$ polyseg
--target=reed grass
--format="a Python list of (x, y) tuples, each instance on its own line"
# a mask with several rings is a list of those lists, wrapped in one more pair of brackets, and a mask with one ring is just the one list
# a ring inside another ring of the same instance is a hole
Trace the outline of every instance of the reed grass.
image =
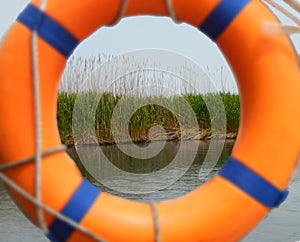
[[(188, 127), (192, 110), (195, 115), (198, 123), (198, 129), (211, 131), (211, 120), (221, 119), (218, 103), (221, 97), (226, 113), (226, 132), (237, 132), (239, 127), (240, 107), (238, 94), (225, 90), (220, 91), (210, 90), (200, 81), (191, 84), (190, 80), (196, 80), (200, 74), (194, 72), (186, 66), (165, 72), (160, 71), (157, 63), (157, 71), (148, 71), (149, 63), (138, 63), (131, 59), (122, 57), (118, 58), (107, 56), (99, 56), (88, 60), (81, 58), (71, 58), (62, 78), (57, 105), (57, 116), (58, 126), (62, 143), (69, 144), (74, 144), (73, 123), (73, 113), (75, 105), (80, 105), (85, 114), (76, 113), (81, 119), (80, 126), (82, 143), (87, 142), (89, 136), (96, 136), (99, 143), (115, 143), (111, 122), (114, 110), (118, 108), (119, 119), (117, 130), (122, 133), (128, 128), (132, 141), (148, 141), (149, 130), (156, 125), (160, 125), (169, 134), (177, 132), (181, 128), (175, 113), (188, 117), (180, 124)], [(128, 122), (125, 116), (130, 112), (132, 106), (138, 106), (142, 104), (133, 114)], [(125, 75), (121, 75), (128, 69), (128, 62), (133, 70)], [(113, 64), (106, 66), (105, 70), (99, 68), (109, 61)], [(176, 110), (167, 110), (168, 105), (172, 106)], [(170, 88), (176, 89), (175, 93), (169, 92)], [(185, 102), (192, 108), (187, 110)], [(207, 105), (214, 110), (209, 111)], [(125, 100), (119, 106), (120, 100)], [(121, 123), (127, 121), (128, 125)], [(198, 90), (204, 90), (201, 94)]]
[[(211, 117), (206, 104), (208, 99), (212, 104), (221, 96), (225, 108), (227, 123), (226, 131), (231, 133), (238, 132), (240, 111), (239, 106), (239, 98), (238, 94), (222, 93), (210, 94), (201, 95), (189, 94), (183, 96), (194, 112), (198, 122), (199, 130), (211, 130), (211, 120), (216, 119), (219, 112), (213, 112), (214, 117)], [(136, 142), (141, 141), (146, 141), (148, 138), (148, 133), (151, 127), (155, 125), (159, 125), (163, 127), (167, 133), (173, 132), (180, 129), (178, 121), (171, 111), (162, 106), (154, 104), (150, 97), (147, 99), (148, 105), (142, 107), (137, 110), (130, 119), (128, 128), (132, 139)], [(95, 113), (91, 112), (92, 117), (86, 117), (87, 120), (90, 119), (94, 120), (94, 134), (86, 133), (80, 134), (83, 136), (96, 135), (99, 141), (106, 143), (112, 143), (116, 140), (114, 140), (111, 128), (111, 120), (114, 109), (122, 96), (115, 96), (110, 93), (101, 94), (99, 103), (96, 109)], [(76, 98), (79, 94), (61, 92), (58, 97), (57, 115), (58, 125), (62, 142), (66, 144), (72, 144), (74, 141), (72, 126), (72, 115)], [(126, 100), (126, 103), (118, 113), (124, 113), (128, 112), (125, 105), (134, 105), (142, 99), (133, 97)], [(89, 109), (89, 101), (98, 94), (90, 92), (85, 94), (86, 102), (82, 104), (85, 108)], [(163, 101), (176, 103), (178, 97), (160, 97)], [(119, 117), (120, 125), (117, 129), (121, 132), (124, 126), (121, 122), (126, 121), (124, 117)], [(85, 122), (82, 122), (83, 128), (88, 126)], [(182, 109), (178, 105), (177, 109)], [(205, 97), (206, 103), (204, 102)]]

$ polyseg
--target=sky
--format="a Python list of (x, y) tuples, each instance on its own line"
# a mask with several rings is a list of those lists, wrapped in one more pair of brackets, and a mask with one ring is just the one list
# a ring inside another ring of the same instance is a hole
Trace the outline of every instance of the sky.
[[(113, 55), (118, 55), (132, 51), (144, 49), (160, 49), (174, 52), (191, 60), (207, 71), (210, 76), (213, 72), (217, 75), (211, 75), (217, 78), (221, 78), (228, 84), (229, 88), (236, 90), (234, 78), (222, 54), (215, 44), (199, 31), (195, 28), (185, 24), (176, 25), (170, 18), (164, 17), (156, 17), (142, 16), (138, 17), (125, 18), (118, 25), (111, 27), (104, 27), (100, 29), (87, 39), (81, 43), (74, 53), (74, 55), (79, 56), (88, 57), (99, 53)], [(20, 12), (29, 2), (29, 0), (11, 0), (5, 2), (5, 6), (0, 9), (0, 36), (2, 36)], [(297, 43), (300, 43), (300, 39), (296, 37), (295, 44), (298, 48)], [(219, 71), (222, 67), (223, 72), (221, 77)]]

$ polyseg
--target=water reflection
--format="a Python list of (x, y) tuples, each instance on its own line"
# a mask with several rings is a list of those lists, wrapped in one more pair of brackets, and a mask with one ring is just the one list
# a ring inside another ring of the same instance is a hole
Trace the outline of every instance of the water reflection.
[[(197, 142), (198, 148), (194, 154), (193, 141), (188, 142), (181, 142), (181, 144), (174, 142), (168, 142), (159, 155), (154, 158), (144, 160), (131, 157), (126, 155), (116, 146), (101, 146), (102, 151), (111, 162), (122, 171), (117, 173), (110, 170), (111, 166), (101, 163), (101, 157), (98, 146), (79, 146), (71, 148), (67, 151), (76, 162), (84, 175), (94, 184), (104, 190), (119, 196), (140, 201), (161, 200), (172, 199), (183, 195), (192, 190), (204, 182), (210, 177), (214, 175), (230, 154), (233, 146), (233, 142), (226, 142), (219, 160), (215, 160), (211, 157), (207, 159), (208, 147), (210, 147), (210, 153), (214, 152), (219, 148), (217, 144), (211, 148), (209, 142)], [(176, 155), (180, 161), (173, 166), (167, 167), (171, 163)], [(83, 163), (77, 154), (78, 150), (86, 159)], [(183, 151), (178, 152), (179, 145), (183, 146)], [(152, 177), (154, 172), (157, 172), (156, 177)], [(205, 165), (203, 167), (203, 161), (206, 159)]]
[[(299, 170), (297, 174), (293, 179), (290, 190), (290, 194), (285, 202), (279, 208), (272, 211), (242, 242), (276, 242), (289, 241), (287, 242), (299, 241), (300, 237), (300, 177)], [(47, 242), (48, 240), (39, 229), (32, 225), (18, 209), (9, 196), (0, 182), (0, 242), (14, 242), (18, 241), (27, 242)], [(171, 186), (165, 189), (148, 194), (124, 194), (108, 189), (92, 178), (79, 161), (77, 156), (77, 162), (80, 166), (83, 173), (95, 184), (103, 189), (116, 195), (122, 196), (131, 199), (142, 201), (169, 199), (180, 196), (192, 190), (207, 179), (203, 177), (199, 180), (199, 171), (202, 165), (203, 155), (207, 153), (207, 144), (203, 143), (199, 146), (199, 151), (195, 160), (184, 176)], [(225, 146), (218, 164), (220, 166), (222, 162), (226, 160), (232, 149), (233, 142), (226, 142)], [(115, 155), (115, 147), (111, 146), (106, 146), (107, 152), (105, 153)], [(72, 157), (76, 157), (76, 151), (74, 147), (68, 150)], [(92, 148), (86, 148), (91, 158), (93, 157)], [(142, 172), (148, 172), (156, 168), (150, 166)], [(220, 167), (216, 167), (209, 176), (213, 176)], [(119, 163), (120, 167), (127, 169), (126, 165)]]

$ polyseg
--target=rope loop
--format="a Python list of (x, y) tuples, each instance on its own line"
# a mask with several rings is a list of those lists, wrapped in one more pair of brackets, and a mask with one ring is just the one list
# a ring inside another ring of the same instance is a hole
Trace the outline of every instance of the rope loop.
[[(34, 101), (34, 107), (35, 113), (34, 111), (35, 127), (35, 162), (35, 197), (39, 204), (40, 204), (42, 200), (41, 187), (41, 180), (42, 158), (42, 132), (41, 115), (40, 92), (40, 77), (39, 68), (38, 45), (37, 43), (38, 39), (38, 35), (37, 30), (32, 30), (31, 43), (32, 67), (33, 78), (32, 78)], [(48, 233), (48, 231), (43, 213), (43, 211), (40, 206), (36, 206), (39, 226), (44, 233)], [(45, 10), (47, 4), (47, 0), (41, 0), (40, 5), (40, 10), (43, 11)], [(36, 26), (39, 26), (42, 21), (42, 17), (37, 20)]]
[(110, 27), (117, 25), (122, 19), (123, 18), (127, 8), (128, 4), (129, 1), (127, 0), (122, 0), (122, 4), (117, 15), (114, 20), (110, 23), (105, 26)]
[(282, 0), (285, 2), (296, 11), (300, 12), (300, 1), (298, 0)]
[[(123, 18), (127, 8), (129, 0), (122, 0), (122, 4), (116, 17), (112, 22), (106, 25), (107, 27), (111, 27), (117, 25), (121, 20)], [(178, 24), (182, 23), (177, 19), (173, 6), (173, 4), (172, 0), (165, 0), (168, 11), (170, 17), (174, 23)]]
[(158, 213), (155, 201), (151, 200), (150, 203), (152, 211), (154, 227), (155, 238), (155, 242), (161, 242), (160, 230), (159, 223)]
[(176, 14), (173, 7), (173, 3), (172, 0), (164, 0), (166, 1), (166, 5), (168, 9), (169, 15), (173, 21), (174, 23), (178, 24), (182, 23), (177, 19)]
[[(273, 0), (262, 0), (263, 3), (268, 6), (271, 6), (283, 14), (295, 23), (297, 25), (292, 25), (276, 24), (268, 22), (267, 21), (263, 23), (262, 30), (266, 35), (278, 35), (283, 34), (290, 35), (298, 33), (300, 33), (300, 19), (294, 15), (291, 11), (287, 9)], [(283, 0), (286, 4), (296, 11), (300, 13), (300, 1), (298, 0)]]
[[(0, 172), (6, 170), (12, 169), (34, 161), (36, 156), (35, 155), (24, 159), (17, 161), (4, 165), (0, 165)], [(43, 152), (42, 153), (42, 157), (45, 157), (62, 151), (66, 151), (66, 147), (65, 145), (61, 145), (47, 150)]]

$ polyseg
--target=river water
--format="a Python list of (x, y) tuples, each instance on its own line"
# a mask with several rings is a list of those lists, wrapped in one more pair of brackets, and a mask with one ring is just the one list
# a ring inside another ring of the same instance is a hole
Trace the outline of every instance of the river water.
[[(157, 156), (144, 160), (128, 156), (116, 146), (101, 146), (102, 156), (99, 156), (99, 146), (85, 146), (77, 147), (77, 151), (73, 148), (69, 148), (68, 152), (73, 159), (75, 159), (83, 174), (93, 183), (102, 189), (119, 196), (134, 200), (142, 201), (171, 199), (185, 194), (203, 183), (210, 177), (216, 174), (229, 155), (234, 144), (234, 141), (226, 141), (217, 165), (209, 164), (203, 171), (203, 162), (208, 154), (209, 146), (213, 152), (215, 147), (210, 146), (210, 142), (200, 142), (199, 146), (196, 153), (191, 152), (194, 143), (177, 143), (168, 142)], [(296, 172), (290, 186), (290, 194), (287, 199), (279, 208), (272, 211), (243, 241), (248, 242), (261, 241), (265, 242), (300, 241), (300, 176)], [(48, 241), (38, 228), (31, 224), (18, 209), (12, 201), (0, 182), (0, 242), (44, 242)], [(124, 188), (138, 187), (138, 184), (133, 184), (127, 176), (122, 180), (121, 174), (116, 175), (110, 171), (111, 176), (103, 179), (99, 176), (104, 175), (99, 168), (104, 166), (99, 165), (99, 157), (103, 159), (103, 154), (116, 166), (127, 174), (131, 174), (136, 173), (145, 178), (147, 183), (140, 185), (147, 188), (142, 193), (140, 188), (133, 190), (124, 190)], [(173, 166), (173, 174), (178, 174), (179, 178), (176, 182), (172, 181), (168, 184), (162, 184), (158, 181), (167, 180), (168, 173), (158, 173), (162, 179), (156, 179), (156, 177), (148, 177), (147, 174), (164, 170), (174, 158), (189, 160), (191, 155), (195, 156), (192, 163), (185, 163)], [(150, 181), (152, 187), (147, 187)], [(120, 187), (121, 180), (124, 187)], [(140, 147), (142, 151), (146, 147)], [(205, 173), (209, 170), (209, 176)], [(202, 173), (198, 173), (201, 169)]]

